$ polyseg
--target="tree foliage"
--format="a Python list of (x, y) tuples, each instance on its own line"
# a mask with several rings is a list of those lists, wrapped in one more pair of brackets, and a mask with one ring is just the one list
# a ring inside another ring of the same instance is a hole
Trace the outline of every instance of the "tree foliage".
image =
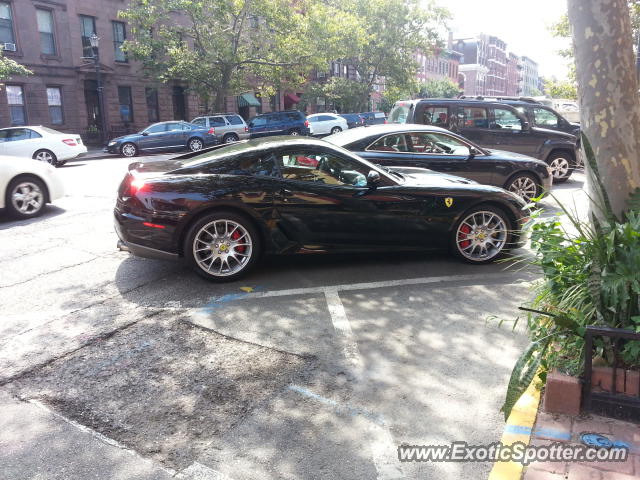
[(418, 96), (422, 98), (456, 98), (460, 93), (460, 87), (452, 81), (448, 79), (434, 79), (420, 84), (418, 91)]
[(4, 57), (0, 50), (0, 82), (8, 80), (11, 76), (26, 76), (32, 74), (32, 72), (22, 65), (18, 63), (11, 59)]
[(335, 110), (339, 112), (344, 113), (364, 111), (366, 106), (362, 102), (362, 98), (367, 98), (368, 92), (367, 86), (361, 82), (342, 77), (332, 77), (323, 83), (312, 83), (308, 85), (303, 96), (304, 103), (312, 103), (316, 98), (321, 97), (325, 99), (327, 105), (332, 105)]
[(576, 100), (578, 99), (577, 90), (577, 86), (574, 80), (559, 80), (555, 78), (546, 78), (543, 80), (544, 84), (545, 94), (546, 94), (553, 98), (571, 99)]
[(270, 95), (282, 85), (297, 86), (305, 81), (309, 72), (315, 68), (325, 69), (329, 60), (343, 55), (345, 42), (355, 42), (360, 33), (353, 17), (347, 14), (337, 15), (335, 8), (324, 2), (299, 0), (293, 3), (287, 0), (132, 0), (127, 10), (120, 13), (130, 24), (132, 38), (125, 43), (125, 49), (134, 58), (142, 62), (150, 74), (165, 82), (177, 79), (187, 82), (203, 100), (215, 99), (215, 110), (222, 110), (224, 97), (256, 89)]

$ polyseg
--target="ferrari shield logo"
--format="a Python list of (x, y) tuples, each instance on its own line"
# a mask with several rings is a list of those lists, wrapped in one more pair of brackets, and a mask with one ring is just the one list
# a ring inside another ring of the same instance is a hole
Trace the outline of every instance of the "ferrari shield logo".
[(446, 207), (450, 208), (453, 205), (454, 201), (452, 197), (447, 197), (444, 202), (445, 202)]

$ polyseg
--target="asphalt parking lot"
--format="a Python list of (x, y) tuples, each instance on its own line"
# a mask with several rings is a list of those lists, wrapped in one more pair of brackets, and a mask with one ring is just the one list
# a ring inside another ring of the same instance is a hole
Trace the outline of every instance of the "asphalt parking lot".
[[(398, 444), (490, 443), (499, 439), (504, 424), (499, 410), (511, 368), (527, 338), (490, 318), (513, 318), (537, 275), (501, 264), (472, 267), (439, 253), (417, 254), (302, 256), (265, 259), (245, 280), (223, 285), (207, 283), (180, 264), (136, 258), (117, 250), (111, 221), (116, 189), (130, 160), (112, 159), (73, 162), (60, 169), (68, 193), (41, 218), (16, 222), (0, 216), (1, 271), (0, 392), (15, 402), (36, 401), (62, 417), (116, 442), (181, 478), (256, 479), (486, 478), (491, 464), (410, 464), (397, 462)], [(37, 478), (44, 468), (17, 457), (0, 456), (0, 468), (15, 478)], [(581, 206), (584, 175), (578, 174), (556, 192), (564, 201), (574, 197)], [(113, 467), (103, 469), (100, 478), (118, 478)], [(83, 460), (81, 452), (74, 459), (80, 470)]]

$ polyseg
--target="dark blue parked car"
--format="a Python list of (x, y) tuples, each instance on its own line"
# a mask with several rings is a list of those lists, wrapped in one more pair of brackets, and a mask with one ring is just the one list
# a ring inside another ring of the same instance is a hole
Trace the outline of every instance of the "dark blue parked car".
[(303, 135), (307, 136), (310, 135), (309, 124), (305, 116), (301, 111), (294, 110), (269, 113), (258, 115), (251, 119), (249, 126), (250, 137), (254, 138), (279, 135)]
[(110, 141), (105, 149), (108, 153), (120, 154), (126, 157), (133, 157), (142, 152), (155, 152), (188, 149), (192, 151), (197, 151), (217, 144), (218, 140), (214, 128), (204, 127), (182, 121), (170, 121), (152, 124), (141, 132), (116, 138)]

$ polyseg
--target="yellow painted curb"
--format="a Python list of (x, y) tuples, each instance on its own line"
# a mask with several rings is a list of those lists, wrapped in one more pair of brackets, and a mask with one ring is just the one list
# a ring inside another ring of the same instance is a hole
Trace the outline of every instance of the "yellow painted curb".
[[(532, 431), (535, 422), (540, 399), (540, 391), (534, 387), (537, 376), (515, 405), (508, 419), (500, 442), (504, 445), (510, 445), (516, 442), (522, 442), (528, 445), (531, 437), (531, 433), (512, 433), (508, 430), (515, 431), (519, 429)], [(489, 475), (488, 480), (520, 480), (524, 466), (518, 462), (511, 461), (509, 462), (496, 462), (493, 467)]]

